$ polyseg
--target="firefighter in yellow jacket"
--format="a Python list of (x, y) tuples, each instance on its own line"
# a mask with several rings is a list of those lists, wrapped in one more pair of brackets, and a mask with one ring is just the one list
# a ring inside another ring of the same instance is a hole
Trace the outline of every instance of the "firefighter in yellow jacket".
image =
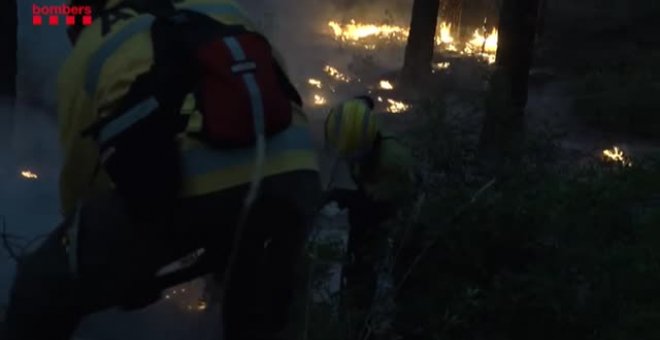
[[(284, 339), (281, 334), (291, 328), (293, 297), (304, 284), (298, 279), (306, 231), (318, 207), (320, 192), (316, 155), (310, 141), (306, 117), (299, 105), (293, 104), (291, 126), (267, 138), (260, 168), (260, 189), (240, 230), (240, 212), (245, 209), (244, 199), (255, 180), (254, 169), (255, 149), (251, 146), (225, 150), (211, 147), (196, 137), (202, 119), (191, 98), (187, 98), (180, 113), (190, 115), (184, 132), (178, 138), (183, 177), (180, 196), (175, 205), (155, 209), (159, 214), (134, 216), (101, 163), (103, 157), (93, 139), (87, 138), (80, 132), (115, 110), (138, 76), (150, 70), (154, 56), (149, 28), (155, 17), (140, 10), (166, 0), (74, 0), (71, 5), (91, 6), (94, 17), (93, 24), (69, 31), (74, 48), (61, 70), (58, 87), (60, 132), (65, 158), (60, 180), (61, 203), (64, 221), (38, 249), (20, 261), (7, 312), (5, 339), (18, 340), (52, 339), (59, 340), (69, 339), (84, 316), (111, 307), (141, 308), (157, 300), (165, 286), (181, 283), (176, 278), (164, 285), (157, 281), (159, 269), (200, 249), (207, 255), (194, 274), (230, 274), (223, 314), (226, 339)], [(175, 0), (174, 7), (204, 14), (226, 25), (239, 25), (251, 31), (255, 28), (232, 0)], [(141, 173), (140, 167), (124, 171)]]
[(325, 128), (325, 137), (326, 145), (348, 164), (352, 178), (357, 186), (357, 190), (341, 189), (333, 189), (326, 193), (325, 202), (337, 202), (339, 207), (348, 209), (350, 228), (347, 247), (348, 259), (342, 271), (344, 295), (350, 306), (364, 312), (370, 307), (376, 289), (378, 273), (376, 269), (382, 256), (389, 233), (384, 223), (396, 215), (397, 208), (413, 198), (415, 179), (412, 153), (394, 135), (384, 130), (377, 121), (377, 117), (373, 114), (374, 102), (369, 96), (360, 96), (346, 101), (331, 109), (326, 119)]

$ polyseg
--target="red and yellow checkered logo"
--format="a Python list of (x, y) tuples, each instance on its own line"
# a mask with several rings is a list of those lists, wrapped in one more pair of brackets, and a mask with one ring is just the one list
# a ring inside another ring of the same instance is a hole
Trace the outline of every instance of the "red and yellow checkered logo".
[(32, 9), (32, 22), (34, 26), (41, 26), (47, 23), (48, 25), (53, 26), (59, 25), (62, 23), (68, 26), (73, 26), (79, 24), (86, 26), (92, 25), (92, 12), (90, 6), (71, 6), (63, 4), (64, 5), (41, 5), (33, 4)]

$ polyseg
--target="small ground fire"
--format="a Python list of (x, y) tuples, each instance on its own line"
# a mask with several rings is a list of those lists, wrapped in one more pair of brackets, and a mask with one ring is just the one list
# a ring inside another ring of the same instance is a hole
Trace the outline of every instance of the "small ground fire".
[(29, 170), (22, 170), (21, 173), (20, 173), (23, 178), (29, 179), (31, 180), (38, 179), (38, 175), (35, 173)]
[(604, 160), (608, 162), (618, 163), (624, 166), (631, 167), (632, 163), (628, 156), (624, 154), (623, 150), (616, 146), (613, 146), (613, 148), (603, 150), (602, 153)]

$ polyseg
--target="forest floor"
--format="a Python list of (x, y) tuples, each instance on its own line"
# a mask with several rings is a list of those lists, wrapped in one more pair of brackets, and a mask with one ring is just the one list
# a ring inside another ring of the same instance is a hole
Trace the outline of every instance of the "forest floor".
[[(15, 174), (3, 173), (0, 194), (0, 203), (9, 221), (9, 228), (26, 237), (50, 230), (57, 222), (57, 170), (59, 165), (56, 130), (46, 112), (30, 116), (16, 132), (20, 137), (15, 158), (1, 170), (13, 171), (27, 166), (43, 176), (37, 181), (26, 181)], [(575, 114), (573, 85), (576, 77), (548, 68), (536, 70), (530, 86), (527, 120), (531, 133), (548, 133), (556, 137), (556, 142), (577, 159), (600, 157), (602, 149), (619, 146), (634, 159), (660, 151), (660, 143), (620, 133), (603, 132), (580, 121)], [(187, 289), (187, 294), (176, 301), (163, 301), (142, 311), (130, 313), (112, 311), (93, 316), (82, 326), (81, 335), (86, 339), (139, 339), (154, 338), (172, 340), (185, 339), (194, 334), (196, 339), (214, 339), (218, 331), (217, 313), (192, 313), (185, 307), (198, 299), (203, 287), (198, 280), (176, 289)], [(323, 151), (323, 123), (328, 107), (343, 98), (373, 90), (380, 79), (391, 79), (396, 70), (390, 62), (383, 66), (376, 66), (359, 77), (365, 79), (364, 84), (352, 85), (327, 95), (328, 105), (313, 106), (314, 87), (301, 90), (307, 99), (314, 138), (319, 152), (324, 188), (333, 176), (334, 186), (353, 187), (345, 167), (340, 166), (335, 175), (330, 175), (334, 159)], [(448, 109), (453, 115), (478, 117), (484, 113), (472, 108), (482, 101), (485, 81), (483, 67), (470, 62), (454, 64), (446, 73), (438, 74), (437, 81), (449, 84), (446, 99)], [(364, 60), (343, 53), (341, 57), (336, 57), (335, 48), (320, 44), (309, 49), (311, 56), (303, 56), (306, 60), (305, 68), (299, 72), (297, 83), (298, 87), (308, 87), (307, 79), (324, 77), (323, 67), (329, 59), (337, 61), (332, 65), (347, 73), (351, 62)], [(347, 227), (345, 212), (330, 216), (320, 216), (316, 226), (324, 240), (345, 242)], [(402, 133), (415, 123), (408, 113), (391, 114), (383, 112), (385, 105), (379, 108), (385, 127)], [(4, 293), (8, 290), (14, 267), (8, 259), (0, 265), (0, 288)], [(415, 104), (398, 91), (396, 82), (394, 91), (375, 90), (373, 94)], [(338, 275), (339, 265), (335, 264), (326, 288), (335, 292), (338, 288)], [(40, 127), (36, 129), (29, 127), (36, 123)], [(324, 82), (331, 83), (331, 79), (323, 78)], [(478, 132), (478, 125), (472, 129)]]

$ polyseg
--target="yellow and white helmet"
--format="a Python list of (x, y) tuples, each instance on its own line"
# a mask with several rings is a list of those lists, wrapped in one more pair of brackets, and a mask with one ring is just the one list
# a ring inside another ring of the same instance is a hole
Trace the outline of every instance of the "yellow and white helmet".
[(336, 106), (330, 110), (325, 122), (325, 138), (326, 146), (330, 148), (339, 155), (339, 157), (351, 159), (358, 158), (371, 150), (379, 132), (377, 121), (372, 112), (374, 105), (374, 101), (367, 96), (360, 96), (346, 101)]

